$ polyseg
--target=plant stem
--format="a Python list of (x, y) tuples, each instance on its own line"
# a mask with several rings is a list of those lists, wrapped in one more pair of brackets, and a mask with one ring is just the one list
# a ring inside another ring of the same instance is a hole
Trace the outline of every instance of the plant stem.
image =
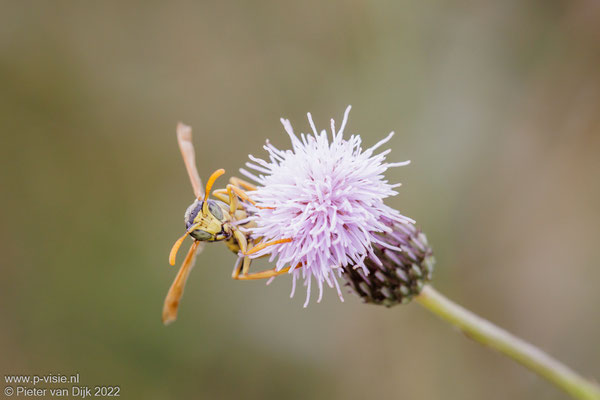
[(429, 285), (425, 285), (422, 291), (415, 299), (420, 304), (451, 324), (459, 328), (469, 337), (484, 345), (497, 350), (525, 366), (538, 374), (569, 394), (575, 399), (600, 400), (600, 387), (584, 378), (560, 362), (554, 359), (539, 349), (449, 300)]

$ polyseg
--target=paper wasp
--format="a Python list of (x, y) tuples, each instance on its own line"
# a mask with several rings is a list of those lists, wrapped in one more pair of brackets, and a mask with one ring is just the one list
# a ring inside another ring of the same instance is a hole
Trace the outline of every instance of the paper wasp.
[(204, 192), (196, 166), (191, 128), (183, 124), (179, 123), (177, 127), (177, 139), (196, 199), (188, 208), (185, 213), (186, 232), (173, 246), (169, 256), (170, 265), (174, 265), (177, 252), (185, 238), (189, 235), (194, 240), (169, 290), (164, 302), (162, 318), (164, 324), (169, 324), (176, 319), (179, 304), (183, 293), (184, 287), (194, 263), (196, 255), (202, 251), (205, 242), (213, 242), (224, 241), (230, 250), (239, 255), (232, 274), (232, 278), (238, 280), (250, 280), (270, 278), (288, 272), (290, 267), (278, 271), (274, 269), (253, 273), (248, 273), (251, 261), (250, 255), (268, 246), (292, 240), (288, 239), (262, 243), (260, 239), (254, 240), (239, 227), (250, 228), (252, 223), (242, 223), (248, 216), (247, 205), (253, 202), (245, 192), (256, 190), (255, 186), (238, 178), (232, 177), (229, 183), (225, 189), (215, 190), (212, 194), (217, 200), (209, 199), (213, 185), (218, 178), (226, 172), (222, 169), (215, 171), (208, 180)]

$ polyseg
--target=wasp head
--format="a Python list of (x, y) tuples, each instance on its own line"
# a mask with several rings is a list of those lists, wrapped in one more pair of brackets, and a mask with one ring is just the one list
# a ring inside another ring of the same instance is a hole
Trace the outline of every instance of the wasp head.
[(202, 241), (218, 241), (227, 239), (231, 236), (231, 232), (226, 228), (225, 224), (228, 220), (228, 214), (223, 212), (224, 203), (213, 200), (205, 200), (208, 204), (207, 209), (203, 211), (203, 207), (204, 201), (196, 200), (193, 204), (189, 206), (185, 213), (185, 218), (186, 229), (194, 239)]

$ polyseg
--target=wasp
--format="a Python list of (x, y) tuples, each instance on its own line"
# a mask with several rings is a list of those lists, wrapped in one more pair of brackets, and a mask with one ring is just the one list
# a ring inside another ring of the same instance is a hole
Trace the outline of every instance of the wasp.
[(247, 209), (248, 203), (255, 204), (246, 192), (256, 190), (256, 186), (233, 176), (225, 189), (214, 190), (212, 194), (217, 200), (210, 199), (211, 191), (216, 180), (225, 173), (224, 169), (217, 170), (209, 178), (204, 190), (196, 167), (194, 147), (192, 141), (192, 129), (180, 122), (177, 127), (177, 140), (196, 200), (188, 207), (184, 215), (186, 233), (174, 243), (169, 256), (169, 264), (175, 265), (176, 255), (184, 240), (189, 236), (194, 240), (165, 298), (162, 315), (163, 324), (168, 324), (176, 320), (178, 308), (186, 282), (194, 265), (196, 255), (202, 251), (205, 242), (224, 242), (230, 250), (238, 255), (231, 278), (238, 280), (251, 280), (271, 278), (289, 272), (290, 266), (280, 270), (272, 269), (253, 273), (249, 273), (251, 261), (250, 255), (268, 246), (292, 240), (290, 239), (262, 242), (261, 238), (255, 239), (240, 228), (251, 228), (253, 223), (245, 221), (250, 215)]

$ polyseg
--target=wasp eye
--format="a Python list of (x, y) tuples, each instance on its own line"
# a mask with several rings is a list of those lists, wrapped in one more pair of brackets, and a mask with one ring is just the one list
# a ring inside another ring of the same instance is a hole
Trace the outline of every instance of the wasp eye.
[(202, 230), (195, 230), (191, 232), (190, 231), (190, 236), (191, 236), (197, 240), (203, 241), (210, 240), (213, 236), (213, 235), (206, 231)]
[(215, 201), (209, 200), (208, 205), (210, 213), (214, 215), (213, 216), (219, 220), (222, 220), (223, 216), (221, 208), (219, 206)]
[(193, 222), (196, 217), (201, 210), (202, 206), (202, 202), (198, 201), (196, 201), (191, 205), (189, 206), (185, 213), (184, 218), (186, 226), (186, 229), (189, 229), (193, 224)]

